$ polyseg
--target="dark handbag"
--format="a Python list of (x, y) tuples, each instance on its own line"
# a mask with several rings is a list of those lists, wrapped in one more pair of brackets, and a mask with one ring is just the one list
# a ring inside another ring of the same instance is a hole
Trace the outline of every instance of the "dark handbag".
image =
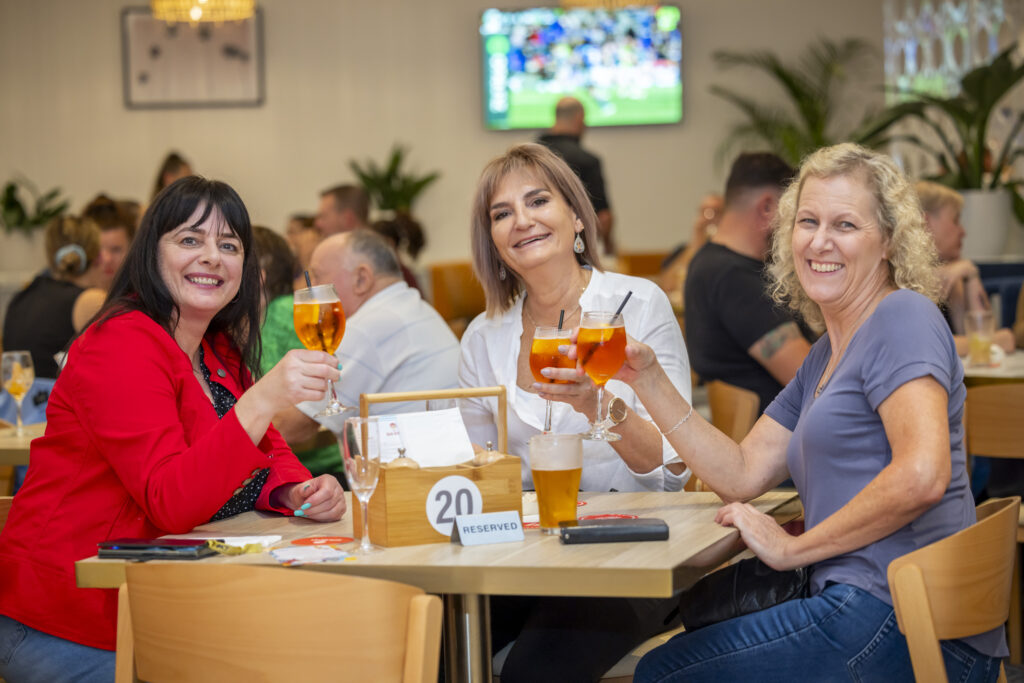
[(688, 632), (722, 621), (759, 611), (792, 599), (806, 597), (809, 593), (809, 573), (807, 568), (784, 571), (774, 570), (757, 558), (748, 558), (707, 575), (681, 594), (678, 609), (683, 624)]

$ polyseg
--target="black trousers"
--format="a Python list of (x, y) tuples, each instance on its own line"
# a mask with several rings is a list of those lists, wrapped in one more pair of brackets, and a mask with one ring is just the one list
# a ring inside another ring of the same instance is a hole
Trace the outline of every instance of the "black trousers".
[(598, 681), (615, 663), (648, 638), (679, 625), (679, 618), (675, 611), (679, 598), (654, 599), (491, 596), (492, 645), (495, 653), (515, 641), (502, 667), (501, 683), (592, 683)]

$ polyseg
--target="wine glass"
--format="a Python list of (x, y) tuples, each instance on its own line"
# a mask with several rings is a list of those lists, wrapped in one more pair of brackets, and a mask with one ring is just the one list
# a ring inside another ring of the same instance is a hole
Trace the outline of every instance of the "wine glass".
[(2, 359), (0, 363), (3, 387), (15, 399), (17, 411), (16, 436), (24, 436), (24, 431), (22, 420), (22, 402), (34, 382), (34, 368), (29, 351), (7, 351), (2, 353)]
[[(326, 284), (298, 290), (294, 294), (293, 320), (297, 336), (306, 348), (312, 350), (321, 350), (330, 354), (334, 354), (344, 334), (346, 322), (344, 310), (332, 284)], [(353, 408), (341, 404), (338, 398), (332, 381), (328, 379), (328, 402), (326, 407), (314, 417), (325, 417), (339, 414)]]
[(621, 440), (621, 436), (608, 430), (607, 415), (602, 415), (604, 386), (609, 379), (616, 374), (625, 362), (626, 335), (622, 315), (600, 310), (583, 314), (577, 338), (577, 356), (585, 372), (598, 387), (596, 419), (589, 432), (583, 435), (585, 439), (609, 442)]
[(380, 444), (381, 430), (387, 426), (376, 417), (352, 417), (346, 419), (340, 439), (344, 460), (345, 472), (349, 487), (360, 503), (362, 520), (362, 534), (360, 546), (354, 551), (358, 554), (366, 554), (380, 551), (379, 547), (370, 543), (368, 516), (368, 504), (377, 485), (380, 466)]
[[(530, 367), (535, 380), (539, 383), (568, 384), (569, 380), (558, 380), (544, 376), (540, 371), (546, 367), (551, 367), (571, 369), (575, 367), (575, 362), (559, 352), (559, 345), (570, 345), (569, 331), (554, 327), (539, 326), (535, 328), (529, 359)], [(546, 400), (544, 428), (543, 433), (551, 432), (552, 412), (552, 400)]]

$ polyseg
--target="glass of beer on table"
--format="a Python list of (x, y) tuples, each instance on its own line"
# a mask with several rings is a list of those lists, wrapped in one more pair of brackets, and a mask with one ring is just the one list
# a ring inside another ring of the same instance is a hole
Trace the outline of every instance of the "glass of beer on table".
[(3, 388), (15, 399), (17, 411), (16, 416), (16, 436), (24, 435), (22, 416), (22, 402), (34, 382), (34, 368), (31, 355), (28, 351), (8, 351), (2, 353), (2, 380)]
[[(294, 325), (298, 338), (307, 349), (323, 351), (333, 355), (344, 336), (346, 321), (344, 310), (332, 284), (314, 286), (294, 292), (294, 306), (293, 311)], [(328, 405), (315, 417), (324, 417), (339, 414), (351, 408), (340, 403), (336, 394), (333, 382), (328, 379)]]
[(603, 393), (606, 382), (619, 371), (625, 361), (626, 334), (622, 315), (604, 311), (594, 311), (583, 314), (577, 338), (577, 357), (583, 369), (598, 388), (597, 400), (596, 419), (589, 432), (583, 435), (583, 438), (608, 442), (621, 440), (621, 436), (608, 430), (607, 415), (602, 414)]
[(529, 463), (537, 499), (540, 528), (545, 534), (558, 534), (559, 522), (576, 520), (577, 501), (582, 469), (582, 437), (578, 434), (538, 434), (529, 439)]
[(987, 311), (967, 311), (964, 315), (965, 330), (968, 338), (968, 363), (972, 366), (988, 366), (992, 364), (991, 352), (992, 342), (995, 332), (995, 324), (993, 312)]
[[(529, 359), (531, 371), (536, 382), (541, 383), (568, 384), (567, 380), (557, 380), (546, 377), (541, 373), (542, 368), (551, 367), (571, 369), (575, 368), (575, 362), (559, 352), (559, 345), (570, 345), (570, 331), (554, 327), (541, 326), (535, 328)], [(544, 433), (551, 432), (552, 412), (552, 402), (547, 399), (545, 412)]]

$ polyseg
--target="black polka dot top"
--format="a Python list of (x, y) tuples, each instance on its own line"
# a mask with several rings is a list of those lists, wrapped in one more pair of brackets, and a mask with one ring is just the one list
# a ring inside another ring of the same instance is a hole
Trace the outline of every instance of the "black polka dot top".
[[(210, 521), (216, 521), (255, 509), (255, 504), (269, 476), (269, 468), (255, 469), (234, 492), (230, 499), (211, 517)], [(228, 389), (218, 382), (212, 380), (210, 371), (205, 362), (205, 354), (201, 344), (199, 350), (199, 365), (205, 381), (209, 387), (213, 398), (213, 404), (219, 418), (223, 418), (236, 402), (236, 398)], [(223, 377), (223, 370), (218, 370), (218, 376)]]

